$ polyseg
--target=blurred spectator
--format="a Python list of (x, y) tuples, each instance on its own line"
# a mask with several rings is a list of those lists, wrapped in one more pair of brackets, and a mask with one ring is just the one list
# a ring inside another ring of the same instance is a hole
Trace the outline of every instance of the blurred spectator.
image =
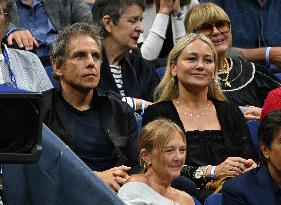
[(172, 180), (180, 175), (180, 172), (184, 164), (186, 155), (186, 139), (184, 133), (176, 124), (169, 120), (163, 119), (158, 119), (147, 124), (143, 129), (138, 140), (138, 144), (140, 155), (140, 161), (142, 165), (142, 171), (143, 173), (130, 176), (125, 185), (118, 191), (118, 195), (127, 205), (148, 204), (184, 204), (193, 205), (194, 203), (190, 195), (184, 192), (178, 190), (171, 187)]
[(143, 0), (96, 0), (93, 10), (93, 15), (94, 23), (100, 26), (104, 40), (103, 43), (103, 56), (101, 68), (101, 79), (99, 85), (99, 89), (118, 95), (132, 107), (136, 110), (145, 109), (153, 100), (153, 91), (159, 80), (158, 76), (145, 59), (140, 56), (129, 52), (137, 48), (137, 43), (140, 35), (143, 31), (141, 22), (143, 14), (144, 6)]
[(118, 190), (128, 177), (128, 171), (136, 172), (138, 165), (137, 153), (136, 149), (137, 131), (136, 123), (133, 110), (125, 103), (113, 97), (109, 97), (98, 92), (97, 87), (100, 78), (101, 50), (101, 44), (96, 27), (85, 23), (77, 23), (68, 26), (59, 35), (53, 46), (51, 56), (54, 75), (60, 82), (60, 89), (53, 89), (44, 93), (43, 108), (44, 123), (70, 147), (98, 176), (114, 190)]
[(281, 86), (281, 83), (279, 79), (262, 66), (247, 61), (237, 57), (230, 57), (226, 58), (226, 53), (231, 47), (232, 41), (231, 26), (229, 18), (222, 8), (212, 3), (201, 3), (201, 4), (194, 6), (186, 16), (185, 24), (187, 32), (196, 32), (204, 34), (211, 39), (216, 49), (218, 56), (218, 79), (223, 92), (230, 102), (242, 107), (246, 118), (249, 119), (258, 119), (260, 114), (260, 107), (262, 107), (265, 99), (269, 91)]
[(50, 66), (49, 52), (50, 54), (50, 48), (58, 33), (64, 29), (68, 25), (78, 22), (83, 22), (92, 23), (92, 17), (90, 7), (82, 0), (59, 0), (55, 1), (51, 0), (14, 0), (14, 7), (16, 11), (13, 17), (13, 21), (14, 25), (10, 25), (7, 33), (5, 34), (7, 38), (7, 42), (10, 46), (16, 43), (19, 48), (24, 48), (27, 50), (35, 50), (35, 52), (39, 57), (44, 66)]
[(95, 2), (95, 0), (83, 0), (87, 3), (94, 4)]
[(94, 6), (95, 0), (83, 0), (92, 8)]
[(236, 205), (243, 204), (252, 205), (263, 204), (274, 205), (281, 204), (281, 197), (280, 193), (281, 185), (281, 166), (280, 162), (281, 148), (281, 88), (277, 88), (269, 93), (262, 110), (261, 121), (258, 133), (259, 133), (260, 151), (262, 162), (262, 166), (256, 169), (254, 169), (244, 174), (225, 183), (223, 187), (222, 196), (223, 204), (230, 205)]
[(143, 17), (143, 27), (144, 31), (142, 35), (140, 36), (139, 43), (141, 43), (141, 53), (144, 58), (148, 60), (153, 60), (157, 58), (166, 58), (176, 42), (183, 36), (185, 35), (184, 25), (183, 22), (186, 14), (189, 9), (193, 6), (199, 3), (197, 0), (186, 0), (182, 1), (178, 0), (145, 0), (145, 9)]
[(254, 162), (257, 158), (246, 121), (238, 107), (224, 100), (224, 98), (217, 81), (217, 56), (215, 48), (210, 39), (202, 34), (194, 34), (192, 33), (179, 40), (170, 53), (166, 73), (156, 89), (156, 103), (148, 107), (144, 114), (143, 121), (143, 125), (160, 117), (164, 117), (173, 121), (185, 131), (188, 148), (187, 157), (184, 168), (182, 169), (181, 174), (194, 181), (201, 190), (199, 200), (204, 201), (205, 197), (214, 192), (219, 186), (210, 189), (206, 184), (210, 182), (236, 176), (257, 166)]
[(252, 1), (238, 0), (233, 1), (225, 0), (200, 0), (200, 2), (212, 2), (222, 7), (229, 16), (232, 24), (233, 46), (238, 48), (239, 52), (240, 50), (247, 60), (262, 63), (270, 67), (272, 72), (281, 72), (281, 38), (279, 37), (281, 34), (281, 25), (280, 21), (281, 17), (281, 5), (279, 0), (250, 0)]
[(0, 0), (0, 36), (1, 40), (0, 61), (0, 84), (5, 84), (17, 88), (25, 90), (40, 92), (47, 90), (52, 88), (52, 85), (40, 61), (36, 55), (29, 52), (16, 49), (12, 49), (8, 48), (3, 42), (3, 35), (10, 21), (14, 14), (12, 5), (14, 1), (10, 0)]

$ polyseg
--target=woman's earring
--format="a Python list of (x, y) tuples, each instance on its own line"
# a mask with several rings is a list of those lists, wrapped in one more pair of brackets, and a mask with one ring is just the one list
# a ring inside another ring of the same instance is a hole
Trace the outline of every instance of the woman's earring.
[(145, 162), (144, 158), (142, 156), (140, 160), (140, 166), (144, 169), (142, 170), (146, 170), (151, 166), (151, 162)]
[(269, 154), (267, 153), (265, 153), (264, 156), (267, 160), (269, 158)]

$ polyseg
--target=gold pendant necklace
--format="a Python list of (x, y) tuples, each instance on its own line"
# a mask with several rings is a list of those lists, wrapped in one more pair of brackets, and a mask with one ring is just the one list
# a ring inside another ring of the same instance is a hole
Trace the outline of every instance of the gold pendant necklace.
[[(231, 85), (229, 81), (229, 71), (227, 71), (223, 73), (218, 73), (218, 77), (219, 81), (222, 81), (223, 82), (225, 87), (229, 87), (230, 89)], [(226, 76), (227, 77), (223, 78), (219, 75), (223, 75), (221, 74), (226, 74)]]
[(211, 104), (208, 102), (206, 106), (202, 109), (203, 110), (197, 113), (194, 113), (185, 109), (184, 108), (180, 102), (178, 101), (176, 101), (176, 104), (180, 107), (181, 111), (182, 109), (183, 111), (182, 115), (189, 116), (192, 118), (197, 119), (201, 118), (200, 117), (205, 115)]
[[(224, 62), (225, 61), (223, 66), (224, 67), (218, 68), (218, 77), (219, 81), (222, 81), (223, 82), (225, 87), (229, 87), (230, 89), (231, 85), (229, 81), (229, 72), (230, 72), (229, 68), (229, 64), (226, 58), (224, 58)], [(221, 75), (223, 75), (223, 74), (227, 75), (223, 78)]]

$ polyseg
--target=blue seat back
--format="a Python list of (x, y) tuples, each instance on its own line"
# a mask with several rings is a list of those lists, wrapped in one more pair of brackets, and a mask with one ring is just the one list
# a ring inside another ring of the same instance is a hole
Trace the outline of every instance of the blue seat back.
[(222, 205), (222, 194), (220, 193), (217, 193), (213, 194), (207, 197), (205, 201), (204, 205)]
[(248, 126), (250, 131), (253, 144), (258, 155), (259, 153), (259, 146), (258, 133), (259, 121), (257, 120), (251, 120), (247, 121)]
[(192, 197), (195, 203), (195, 205), (203, 205), (194, 197)]
[(275, 73), (274, 75), (279, 79), (281, 80), (281, 73)]
[(162, 79), (165, 73), (166, 69), (166, 67), (160, 67), (156, 69), (156, 72), (160, 80)]

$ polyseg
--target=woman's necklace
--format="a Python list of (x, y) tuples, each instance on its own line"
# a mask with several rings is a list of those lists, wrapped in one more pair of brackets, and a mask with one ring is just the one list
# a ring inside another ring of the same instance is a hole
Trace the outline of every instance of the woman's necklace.
[[(229, 64), (226, 58), (224, 58), (224, 63), (223, 67), (219, 68), (218, 71), (218, 79), (223, 82), (225, 87), (231, 87), (231, 85), (229, 81), (229, 72), (230, 72), (229, 68)], [(224, 73), (225, 77), (223, 78), (222, 76)]]
[(206, 106), (202, 108), (202, 110), (200, 112), (196, 113), (194, 113), (184, 108), (182, 104), (180, 103), (181, 102), (177, 100), (176, 103), (178, 107), (179, 105), (179, 108), (183, 111), (182, 115), (189, 116), (192, 118), (197, 119), (201, 118), (200, 117), (205, 115), (211, 104), (208, 102)]

